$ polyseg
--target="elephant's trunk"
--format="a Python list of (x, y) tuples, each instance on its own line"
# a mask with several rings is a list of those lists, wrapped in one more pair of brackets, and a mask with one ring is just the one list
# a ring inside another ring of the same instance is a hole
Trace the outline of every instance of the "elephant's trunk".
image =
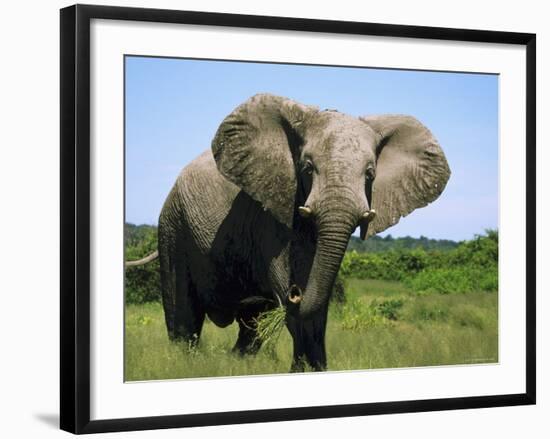
[(344, 199), (341, 194), (335, 193), (333, 197), (324, 198), (323, 204), (316, 211), (318, 230), (318, 237), (316, 249), (307, 285), (297, 311), (299, 318), (308, 319), (316, 315), (328, 302), (332, 288), (351, 235), (357, 224), (358, 218), (358, 212), (356, 206), (352, 199)]

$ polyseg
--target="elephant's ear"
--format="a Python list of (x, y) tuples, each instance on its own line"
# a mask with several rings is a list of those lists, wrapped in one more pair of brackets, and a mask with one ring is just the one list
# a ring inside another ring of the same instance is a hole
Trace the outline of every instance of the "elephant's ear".
[(212, 143), (212, 150), (218, 169), (223, 175), (270, 211), (279, 222), (292, 227), (297, 188), (296, 163), (302, 144), (303, 129), (308, 116), (318, 111), (315, 107), (309, 107), (282, 97), (264, 94), (254, 96), (238, 107), (223, 120)]
[(436, 139), (426, 127), (413, 117), (402, 115), (380, 115), (360, 118), (366, 123), (380, 136), (377, 151), (377, 159), (376, 176), (372, 188), (372, 206), (376, 211), (376, 217), (369, 226), (368, 235), (376, 234), (397, 223), (401, 218), (411, 213), (414, 209), (426, 206), (441, 194), (450, 176), (450, 170), (443, 152)]

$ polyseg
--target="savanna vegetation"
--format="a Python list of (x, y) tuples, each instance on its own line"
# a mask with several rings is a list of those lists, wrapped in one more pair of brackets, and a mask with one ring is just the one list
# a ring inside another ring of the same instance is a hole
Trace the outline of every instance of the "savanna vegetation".
[[(373, 237), (364, 242), (352, 238), (341, 267), (334, 295), (338, 300), (331, 300), (326, 338), (329, 369), (334, 370), (348, 370), (496, 362), (498, 357), (498, 231), (489, 230), (484, 234), (463, 242), (411, 238)], [(267, 342), (256, 356), (241, 358), (231, 353), (238, 329), (236, 323), (222, 330), (207, 320), (199, 344), (196, 348), (170, 342), (166, 334), (159, 287), (158, 261), (146, 265), (128, 268), (126, 272), (126, 288), (125, 377), (128, 381), (192, 377), (287, 373), (292, 355), (292, 343), (286, 330), (272, 330), (280, 320), (280, 315), (266, 325), (265, 336)], [(126, 225), (126, 260), (138, 259), (156, 249), (156, 227)]]

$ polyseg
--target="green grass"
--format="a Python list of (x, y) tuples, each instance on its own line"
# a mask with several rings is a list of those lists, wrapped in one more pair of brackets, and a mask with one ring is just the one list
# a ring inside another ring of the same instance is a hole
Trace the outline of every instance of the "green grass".
[(352, 297), (360, 295), (364, 295), (365, 297), (380, 296), (386, 296), (405, 295), (409, 294), (409, 289), (402, 283), (394, 281), (363, 279), (358, 279), (352, 278), (346, 280), (346, 294), (348, 297)]
[(219, 328), (207, 319), (204, 325), (199, 346), (191, 348), (181, 343), (173, 343), (169, 341), (166, 332), (162, 307), (158, 302), (139, 305), (126, 305), (125, 376), (126, 381), (142, 380), (167, 379), (190, 377), (247, 375), (265, 373), (288, 373), (291, 356), (291, 338), (285, 328), (273, 349), (263, 349), (255, 356), (249, 356), (242, 358), (231, 352), (237, 338), (238, 327), (235, 323), (224, 329)]
[[(496, 292), (475, 292), (456, 294), (416, 294), (401, 283), (377, 280), (348, 279), (346, 291), (347, 301), (344, 305), (331, 305), (326, 339), (329, 370), (349, 370), (497, 362), (498, 358), (498, 305)], [(292, 350), (291, 338), (285, 328), (269, 349), (261, 349), (257, 355), (242, 358), (231, 352), (237, 336), (238, 327), (235, 323), (223, 329), (206, 320), (199, 345), (195, 348), (168, 341), (162, 308), (158, 303), (126, 305), (125, 377), (127, 381), (177, 378), (287, 373), (291, 364)]]

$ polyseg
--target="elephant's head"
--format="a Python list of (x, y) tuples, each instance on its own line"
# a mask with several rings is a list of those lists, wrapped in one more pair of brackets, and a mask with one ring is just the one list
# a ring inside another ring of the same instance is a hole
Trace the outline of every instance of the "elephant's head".
[(320, 111), (315, 107), (303, 105), (292, 100), (267, 94), (258, 94), (238, 107), (221, 123), (212, 144), (213, 154), (220, 172), (261, 204), (281, 223), (291, 228), (304, 219), (316, 228), (317, 244), (308, 281), (295, 312), (301, 319), (308, 319), (327, 304), (329, 295), (350, 237), (356, 227), (360, 225), (362, 238), (382, 231), (398, 222), (400, 218), (436, 199), (443, 190), (451, 173), (442, 150), (428, 129), (413, 117), (400, 115), (387, 115), (357, 118), (334, 111)]

